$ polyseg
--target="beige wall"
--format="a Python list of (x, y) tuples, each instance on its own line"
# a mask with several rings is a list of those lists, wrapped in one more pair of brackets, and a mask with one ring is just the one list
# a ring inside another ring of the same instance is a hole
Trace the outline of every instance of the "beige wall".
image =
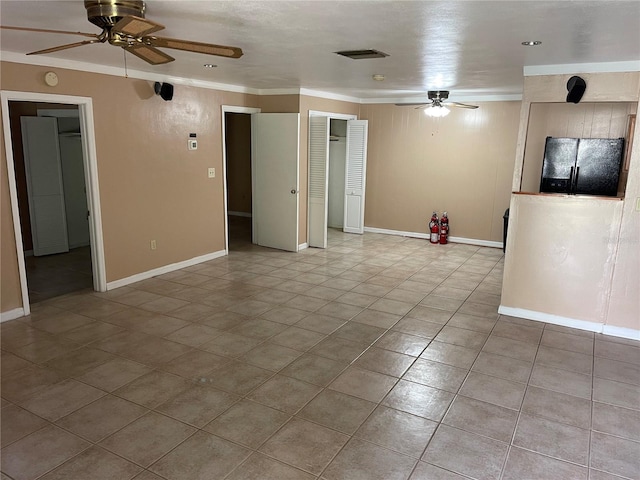
[[(523, 316), (532, 315), (551, 322), (555, 316), (602, 325), (605, 333), (640, 337), (640, 302), (637, 295), (640, 290), (640, 212), (635, 209), (640, 197), (640, 150), (637, 140), (632, 150), (625, 199), (581, 196), (512, 194), (511, 206), (513, 214), (510, 220), (501, 307), (525, 310)], [(640, 92), (640, 72), (612, 74), (581, 74), (588, 86), (583, 100), (588, 104), (604, 102), (604, 112), (612, 102), (631, 102), (610, 118), (610, 122), (598, 122), (600, 131), (617, 132), (625, 122), (621, 116), (636, 110)], [(526, 172), (524, 146), (530, 142), (529, 136), (543, 134), (533, 121), (533, 131), (529, 127), (531, 106), (541, 102), (560, 104), (566, 95), (566, 82), (571, 75), (526, 77), (513, 182), (514, 191), (518, 192), (521, 184), (522, 172)], [(640, 127), (636, 123), (635, 136), (640, 135)], [(562, 111), (580, 111), (570, 109), (574, 106), (568, 105)], [(579, 120), (571, 117), (570, 122)]]
[(365, 220), (365, 226), (404, 231), (426, 233), (428, 221), (433, 211), (447, 211), (451, 222), (450, 236), (502, 242), (503, 214), (509, 203), (520, 108), (520, 102), (481, 102), (478, 110), (453, 109), (445, 119), (434, 119), (426, 116), (422, 110), (390, 105), (362, 105), (360, 118), (369, 120), (369, 132)]
[(226, 169), (227, 181), (227, 194), (228, 200), (227, 207), (229, 211), (234, 212), (252, 213), (251, 155), (251, 116), (246, 114), (231, 113), (227, 112), (225, 116), (225, 138), (227, 161)]
[[(60, 80), (56, 88), (47, 87), (43, 81), (44, 73), (51, 68), (2, 62), (2, 90), (8, 90), (91, 97), (93, 101), (100, 195), (102, 209), (107, 281), (113, 281), (162, 266), (225, 249), (222, 175), (207, 179), (207, 167), (215, 167), (217, 172), (222, 172), (221, 104), (257, 107), (257, 96), (176, 85), (173, 100), (168, 103), (153, 94), (153, 82), (55, 68)], [(2, 229), (3, 252), (14, 256), (6, 258), (8, 266), (15, 262), (15, 244), (10, 229)], [(6, 268), (3, 257), (2, 274), (3, 293), (6, 283), (15, 284), (14, 271)], [(198, 151), (187, 151), (187, 141), (191, 132), (198, 134)], [(2, 212), (8, 208), (7, 178), (2, 180)], [(157, 240), (157, 250), (150, 251), (151, 239)], [(2, 311), (7, 310), (3, 294)]]

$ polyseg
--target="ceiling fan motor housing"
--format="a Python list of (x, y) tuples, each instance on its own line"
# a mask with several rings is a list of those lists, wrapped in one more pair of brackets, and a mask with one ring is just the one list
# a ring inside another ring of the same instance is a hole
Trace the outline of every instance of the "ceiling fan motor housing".
[(449, 95), (449, 91), (428, 91), (428, 99), (433, 100), (439, 100), (437, 101), (445, 100), (447, 99)]
[(87, 11), (87, 16), (89, 21), (102, 29), (109, 28), (116, 24), (119, 20), (126, 16), (132, 16), (144, 18), (145, 8), (145, 3), (141, 0), (85, 0), (84, 5)]

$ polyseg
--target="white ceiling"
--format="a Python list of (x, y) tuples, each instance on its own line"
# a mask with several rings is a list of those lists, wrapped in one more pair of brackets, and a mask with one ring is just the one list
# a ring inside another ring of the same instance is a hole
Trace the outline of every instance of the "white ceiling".
[[(610, 62), (633, 62), (640, 66), (640, 2), (636, 1), (353, 1), (316, 0), (312, 1), (212, 1), (147, 1), (146, 17), (167, 27), (157, 35), (241, 47), (245, 53), (241, 59), (231, 59), (167, 50), (177, 61), (165, 65), (151, 66), (131, 55), (126, 56), (129, 70), (155, 73), (161, 78), (180, 77), (241, 86), (256, 90), (305, 88), (364, 99), (409, 98), (432, 89), (449, 89), (452, 99), (522, 93), (523, 67)], [(99, 29), (88, 22), (82, 1), (14, 1), (0, 0), (0, 24), (99, 33)], [(82, 40), (75, 36), (0, 30), (0, 46), (4, 58), (16, 59), (10, 52), (23, 53)], [(45, 55), (54, 58), (123, 68), (123, 49), (106, 44), (96, 44)], [(332, 53), (339, 50), (376, 48), (391, 56), (380, 59), (351, 60)], [(542, 46), (523, 47), (521, 41), (541, 40)], [(374, 82), (372, 74), (385, 74), (385, 82)], [(216, 63), (218, 68), (204, 69), (203, 63)]]

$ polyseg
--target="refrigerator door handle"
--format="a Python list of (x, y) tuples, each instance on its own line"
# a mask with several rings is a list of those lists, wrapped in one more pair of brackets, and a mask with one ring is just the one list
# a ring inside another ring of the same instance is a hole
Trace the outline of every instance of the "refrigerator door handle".
[(568, 192), (566, 192), (570, 194), (574, 193), (574, 168), (576, 168), (572, 166), (570, 169), (570, 175), (569, 179)]

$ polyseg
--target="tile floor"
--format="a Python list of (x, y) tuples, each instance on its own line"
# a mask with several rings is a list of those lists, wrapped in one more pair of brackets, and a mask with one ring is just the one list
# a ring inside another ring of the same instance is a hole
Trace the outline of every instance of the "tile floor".
[(2, 393), (1, 467), (3, 480), (59, 480), (338, 479), (611, 479), (640, 477), (640, 345), (636, 342), (497, 315), (502, 279), (502, 251), (463, 245), (432, 246), (422, 240), (371, 234), (360, 236), (331, 231), (328, 250), (309, 249), (293, 254), (238, 244), (229, 256), (102, 294), (85, 291), (36, 304), (30, 317), (2, 324)]

